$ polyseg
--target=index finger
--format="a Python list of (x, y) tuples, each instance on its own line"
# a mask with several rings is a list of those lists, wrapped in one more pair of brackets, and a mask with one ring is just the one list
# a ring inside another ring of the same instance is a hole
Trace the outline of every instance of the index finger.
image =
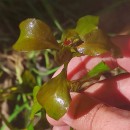
[[(68, 65), (67, 73), (69, 81), (70, 80), (74, 80), (80, 78), (87, 73), (87, 71), (91, 70), (95, 65), (102, 61), (104, 61), (109, 67), (113, 69), (114, 68), (118, 67), (119, 66), (129, 72), (130, 72), (130, 66), (129, 68), (130, 62), (130, 35), (126, 35), (128, 36), (120, 36), (112, 37), (111, 39), (113, 42), (115, 44), (120, 48), (121, 52), (123, 55), (123, 57), (121, 58), (116, 58), (118, 59), (113, 58), (110, 54), (106, 54), (98, 56), (93, 57), (89, 56), (85, 56), (77, 57), (72, 58)], [(53, 78), (54, 77), (60, 73), (63, 67), (63, 66), (54, 74)]]

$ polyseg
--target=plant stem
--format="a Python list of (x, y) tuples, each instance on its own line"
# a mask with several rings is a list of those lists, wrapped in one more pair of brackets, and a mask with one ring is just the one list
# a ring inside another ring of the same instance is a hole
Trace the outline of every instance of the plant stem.
[(44, 54), (45, 58), (46, 68), (48, 69), (51, 65), (50, 66), (50, 62), (48, 54), (50, 52), (46, 51), (45, 52)]
[(70, 130), (74, 130), (71, 126), (70, 129)]
[(61, 32), (63, 32), (63, 29), (60, 24), (53, 12), (54, 12), (48, 1), (49, 0), (41, 0), (42, 3), (44, 7), (52, 19), (54, 23)]
[(49, 75), (55, 72), (56, 70), (57, 72), (58, 67), (44, 72), (41, 72), (33, 68), (32, 71), (41, 76), (44, 76)]

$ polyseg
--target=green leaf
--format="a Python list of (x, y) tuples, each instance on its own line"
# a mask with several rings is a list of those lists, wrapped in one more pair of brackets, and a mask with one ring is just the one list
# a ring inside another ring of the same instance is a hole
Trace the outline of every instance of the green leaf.
[(95, 56), (108, 52), (106, 48), (103, 46), (99, 44), (93, 45), (95, 44), (87, 43), (88, 44), (84, 43), (83, 44), (77, 47), (77, 49), (79, 53), (91, 56)]
[(24, 91), (24, 92), (28, 92), (32, 91), (33, 88), (36, 84), (36, 80), (34, 76), (29, 70), (25, 70), (22, 76), (22, 84), (21, 85)]
[(57, 76), (53, 78), (49, 81), (45, 83), (39, 91), (37, 95), (37, 99), (40, 104), (44, 107), (48, 115), (56, 120), (60, 119), (66, 112), (69, 106), (70, 102), (69, 86), (69, 82), (67, 80), (66, 73), (65, 75), (65, 70), (63, 69), (61, 73)]
[(84, 37), (84, 43), (83, 43), (77, 47), (78, 52), (82, 54), (93, 56), (96, 56), (107, 52), (111, 52), (115, 57), (116, 55), (119, 56), (120, 54), (119, 48), (115, 46), (104, 32), (101, 31), (103, 30), (97, 29), (93, 31), (88, 34), (87, 33)]
[(94, 16), (89, 15), (82, 17), (78, 20), (76, 28), (76, 31), (79, 35), (82, 40), (84, 40), (84, 36), (94, 30), (98, 28), (97, 26), (99, 22), (99, 17), (98, 16)]
[(90, 78), (94, 78), (102, 74), (102, 73), (110, 71), (110, 67), (102, 61), (101, 62), (97, 64), (94, 68), (87, 73), (87, 76), (90, 80)]
[(59, 49), (59, 46), (54, 37), (49, 26), (40, 20), (32, 18), (28, 19), (27, 19), (20, 23), (20, 35), (18, 39), (15, 44), (14, 43), (13, 49), (20, 51), (31, 51), (35, 50), (52, 49)]
[(36, 96), (39, 90), (40, 90), (40, 86), (35, 86), (33, 90), (33, 104), (31, 112), (30, 119), (33, 119), (35, 114), (40, 110), (41, 110), (42, 106), (38, 103)]

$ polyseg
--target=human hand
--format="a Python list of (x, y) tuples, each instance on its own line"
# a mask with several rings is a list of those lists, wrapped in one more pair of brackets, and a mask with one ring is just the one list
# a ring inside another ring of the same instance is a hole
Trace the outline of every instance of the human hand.
[[(54, 126), (52, 130), (69, 130), (69, 126), (70, 126), (77, 130), (117, 130), (115, 129), (122, 130), (129, 130), (130, 128), (130, 90), (129, 92), (130, 86), (130, 74), (128, 73), (126, 74), (122, 74), (118, 76), (112, 78), (106, 79), (94, 84), (90, 87), (84, 91), (79, 93), (72, 92), (71, 94), (72, 100), (69, 108), (67, 113), (58, 121), (53, 120), (53, 119), (47, 116), (49, 122)], [(84, 74), (102, 60), (105, 62), (112, 68), (119, 66), (126, 70), (128, 72), (130, 72), (130, 36), (119, 36), (121, 37), (116, 37), (111, 40), (121, 49), (123, 56), (123, 58), (119, 58), (115, 59), (113, 58), (109, 55), (100, 56), (96, 57), (92, 57), (86, 56), (73, 58), (70, 62), (68, 66), (68, 79), (71, 80), (77, 79), (84, 75)], [(54, 75), (57, 75), (61, 70), (60, 68), (59, 71)]]

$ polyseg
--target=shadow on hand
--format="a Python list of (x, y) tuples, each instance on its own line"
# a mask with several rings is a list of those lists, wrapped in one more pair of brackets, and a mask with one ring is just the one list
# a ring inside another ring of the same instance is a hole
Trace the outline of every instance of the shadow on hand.
[[(99, 101), (103, 102), (105, 104), (112, 106), (117, 107), (121, 109), (130, 110), (130, 93), (128, 93), (130, 88), (130, 75), (128, 72), (127, 74), (123, 74), (113, 77), (106, 79), (92, 86), (90, 87), (93, 87), (100, 86), (92, 92), (93, 91), (89, 90), (93, 88), (88, 88), (88, 90), (86, 90), (86, 92), (89, 96), (94, 98), (98, 100)], [(121, 91), (123, 90), (121, 89), (125, 89), (123, 91), (125, 90), (125, 93)]]
[[(106, 104), (107, 105), (115, 107), (126, 110), (130, 110), (130, 100), (125, 97), (120, 91), (118, 87), (117, 82), (119, 82), (124, 79), (130, 78), (130, 74), (122, 74), (118, 76), (115, 76), (117, 77), (107, 79), (98, 83), (102, 83), (100, 87), (96, 87), (98, 88), (93, 91), (94, 92), (89, 91), (85, 91), (77, 94), (77, 95), (72, 98), (72, 103), (71, 101), (70, 107), (68, 111), (69, 116), (73, 119), (77, 119), (86, 114), (96, 106), (97, 104), (102, 103)], [(91, 88), (92, 87), (88, 88), (91, 89)], [(125, 86), (120, 86), (123, 87)]]
[(86, 93), (82, 92), (80, 93), (79, 93), (73, 98), (71, 104), (70, 102), (70, 106), (68, 112), (69, 115), (72, 119), (76, 119), (86, 114), (93, 108), (98, 104), (98, 101), (95, 100), (88, 96)]

